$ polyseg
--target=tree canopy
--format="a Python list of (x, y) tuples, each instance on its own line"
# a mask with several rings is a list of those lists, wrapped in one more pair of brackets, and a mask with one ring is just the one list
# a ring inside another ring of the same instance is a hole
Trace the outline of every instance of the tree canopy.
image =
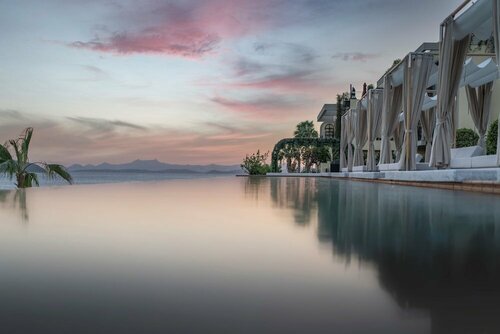
[[(312, 153), (313, 162), (325, 162), (328, 160), (335, 160), (339, 158), (340, 142), (334, 138), (286, 138), (279, 141), (274, 147), (271, 158), (271, 168), (272, 172), (279, 172), (278, 161), (283, 158), (292, 160), (295, 159), (297, 164), (297, 171), (300, 172), (300, 164), (305, 157), (307, 160), (309, 152), (308, 151), (304, 157), (304, 148), (312, 149), (319, 148), (319, 149)], [(331, 148), (333, 154), (329, 157), (326, 152), (322, 147)], [(308, 161), (304, 161), (307, 165)]]
[(297, 138), (318, 138), (319, 136), (317, 130), (315, 129), (313, 121), (305, 121), (298, 123), (294, 132), (294, 137)]

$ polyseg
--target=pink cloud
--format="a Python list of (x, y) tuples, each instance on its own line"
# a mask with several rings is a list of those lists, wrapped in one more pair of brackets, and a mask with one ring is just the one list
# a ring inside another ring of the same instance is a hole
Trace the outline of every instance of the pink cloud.
[(304, 110), (304, 106), (307, 101), (307, 98), (295, 99), (289, 96), (273, 95), (264, 95), (246, 99), (240, 99), (218, 96), (211, 98), (212, 102), (237, 115), (249, 119), (272, 121), (280, 120), (281, 121), (297, 114)]
[(141, 3), (141, 8), (130, 8), (113, 23), (118, 27), (109, 29), (115, 33), (95, 37), (88, 41), (77, 41), (67, 44), (71, 47), (118, 54), (155, 54), (193, 58), (199, 58), (214, 51), (223, 39), (240, 37), (264, 28), (270, 21), (268, 16), (262, 14), (273, 1), (214, 0), (214, 1), (172, 3), (165, 5), (159, 6), (154, 3)]
[(235, 82), (230, 85), (233, 87), (250, 88), (263, 89), (270, 89), (288, 92), (307, 91), (315, 90), (319, 85), (319, 80), (308, 75), (310, 73), (300, 72), (292, 73), (281, 75), (273, 75), (253, 80), (243, 80)]
[(109, 52), (119, 54), (145, 53), (171, 55), (193, 58), (197, 58), (214, 50), (219, 42), (219, 38), (215, 35), (205, 34), (197, 30), (189, 32), (185, 31), (176, 32), (167, 34), (162, 32), (155, 33), (147, 31), (132, 35), (125, 33), (116, 34), (109, 38), (102, 40), (98, 38), (92, 41), (86, 42), (79, 41), (71, 43), (71, 47), (87, 49), (103, 52)]

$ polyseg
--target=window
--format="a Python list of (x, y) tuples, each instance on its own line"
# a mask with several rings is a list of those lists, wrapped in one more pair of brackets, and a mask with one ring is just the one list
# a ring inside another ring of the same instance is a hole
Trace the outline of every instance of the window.
[(327, 124), (325, 127), (325, 138), (333, 138), (334, 136), (334, 125), (332, 124)]

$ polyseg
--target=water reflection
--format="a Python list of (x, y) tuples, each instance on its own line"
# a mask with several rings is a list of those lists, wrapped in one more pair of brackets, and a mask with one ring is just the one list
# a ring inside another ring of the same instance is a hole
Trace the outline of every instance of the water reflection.
[[(219, 179), (32, 189), (24, 193), (8, 192), (0, 194), (0, 322), (5, 333), (363, 333), (430, 333), (459, 333), (499, 333), (500, 275), (499, 199), (491, 196), (318, 179)], [(18, 216), (29, 217), (30, 225), (20, 226)]]
[[(317, 211), (318, 195), (318, 190), (316, 186), (316, 179), (310, 178), (273, 178), (270, 183), (270, 190), (273, 203), (279, 207), (285, 208), (293, 210), (294, 220), (298, 225), (308, 225), (314, 217), (314, 213)], [(270, 180), (251, 180), (252, 178), (247, 182), (259, 183), (260, 187), (263, 188), (264, 184)]]
[(16, 190), (0, 190), (0, 205), (3, 207), (7, 207), (13, 210), (18, 212), (22, 222), (26, 224), (29, 220), (29, 213), (27, 203), (27, 195), (25, 189), (20, 189)]
[(310, 213), (317, 210), (317, 237), (322, 242), (330, 242), (334, 253), (342, 257), (348, 264), (352, 257), (374, 264), (377, 270), (380, 284), (404, 310), (424, 311), (430, 315), (432, 333), (500, 333), (500, 197), (477, 194), (339, 181), (285, 178), (259, 182), (261, 187), (270, 189), (272, 200), (278, 207), (293, 208), (303, 213), (296, 222), (307, 223), (312, 219)]
[[(427, 310), (430, 314), (433, 333), (500, 333), (500, 287), (498, 283), (500, 276), (500, 258), (499, 203), (497, 197), (440, 191), (382, 186), (362, 186), (338, 183), (339, 201), (353, 203), (324, 220), (318, 220), (323, 231), (329, 229), (333, 247), (338, 253), (349, 255), (353, 253), (377, 265), (380, 283), (389, 292), (402, 308)], [(331, 208), (325, 207), (325, 212), (332, 212)]]

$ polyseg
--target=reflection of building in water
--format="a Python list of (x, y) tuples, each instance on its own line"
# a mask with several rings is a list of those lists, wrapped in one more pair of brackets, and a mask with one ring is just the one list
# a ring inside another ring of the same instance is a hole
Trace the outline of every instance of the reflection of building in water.
[(19, 210), (19, 213), (23, 222), (28, 222), (29, 218), (28, 211), (26, 189), (17, 189), (19, 190), (0, 191), (0, 203), (7, 208), (14, 210)]
[(304, 217), (317, 210), (319, 241), (331, 243), (335, 253), (348, 261), (353, 256), (373, 264), (377, 270), (380, 283), (402, 309), (427, 312), (431, 319), (433, 333), (500, 333), (500, 199), (495, 197), (454, 192), (341, 181), (316, 179), (281, 178), (269, 180), (272, 200), (280, 207), (294, 208), (298, 212), (305, 209)]
[(378, 271), (381, 284), (404, 309), (424, 310), (430, 313), (433, 333), (500, 333), (500, 216), (500, 202), (498, 198), (479, 195), (465, 195), (461, 193), (442, 191), (433, 191), (364, 183), (332, 182), (322, 184), (319, 189), (318, 216), (318, 235), (321, 240), (330, 240), (336, 253), (346, 257), (355, 256), (375, 264)]
[(295, 223), (302, 225), (306, 225), (310, 223), (314, 216), (317, 210), (317, 199), (316, 184), (317, 180), (313, 178), (278, 178), (271, 181), (271, 193), (273, 202), (279, 207), (293, 209)]
[(275, 178), (273, 179), (248, 177), (245, 183), (245, 190), (246, 196), (250, 196), (258, 198), (263, 191), (270, 192), (273, 204), (280, 208), (293, 209), (294, 216), (294, 220), (297, 224), (304, 225), (309, 224), (315, 215), (317, 208), (317, 195), (316, 186), (317, 180), (312, 178)]

